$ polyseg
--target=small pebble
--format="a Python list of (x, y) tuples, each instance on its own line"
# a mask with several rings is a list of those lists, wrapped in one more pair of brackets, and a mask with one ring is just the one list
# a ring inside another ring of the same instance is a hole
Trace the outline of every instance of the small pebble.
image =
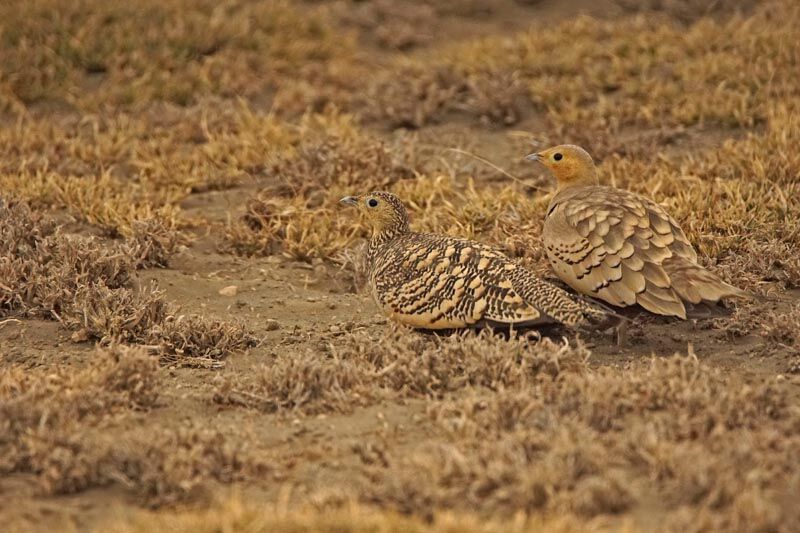
[(76, 331), (72, 334), (70, 338), (72, 342), (76, 343), (80, 343), (89, 340), (90, 336), (88, 331), (84, 328)]
[(273, 319), (267, 319), (265, 323), (265, 329), (268, 331), (272, 331), (280, 329), (280, 325), (277, 320)]
[(236, 295), (238, 291), (238, 287), (234, 285), (230, 285), (232, 286), (227, 286), (219, 290), (219, 294), (222, 296), (226, 296), (231, 297)]

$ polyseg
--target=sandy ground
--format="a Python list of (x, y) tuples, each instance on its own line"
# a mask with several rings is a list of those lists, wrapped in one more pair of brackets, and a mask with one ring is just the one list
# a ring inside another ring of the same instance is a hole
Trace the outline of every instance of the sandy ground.
[[(227, 218), (237, 216), (254, 187), (244, 185), (233, 189), (193, 194), (181, 204), (187, 216), (205, 220), (195, 232), (195, 240), (172, 257), (168, 268), (142, 270), (138, 282), (155, 281), (184, 311), (243, 322), (261, 341), (259, 346), (226, 359), (222, 369), (166, 368), (159, 407), (105, 428), (114, 434), (147, 433), (153, 430), (192, 422), (253, 444), (269, 456), (275, 470), (259, 479), (250, 479), (232, 486), (252, 501), (302, 500), (329, 487), (357, 485), (364, 459), (363, 445), (380, 441), (387, 453), (397, 457), (443, 431), (427, 417), (428, 400), (380, 401), (341, 413), (335, 411), (317, 415), (282, 412), (278, 414), (216, 403), (213, 398), (223, 375), (247, 382), (261, 365), (269, 365), (278, 354), (301, 354), (331, 342), (345, 332), (364, 330), (379, 336), (389, 327), (367, 292), (353, 293), (334, 265), (301, 263), (280, 257), (244, 258), (217, 252), (218, 235)], [(702, 319), (683, 322), (634, 314), (626, 345), (618, 348), (612, 336), (596, 335), (586, 340), (592, 348), (592, 366), (620, 367), (639, 359), (689, 353), (745, 383), (773, 382), (794, 401), (800, 400), (800, 378), (796, 374), (798, 347), (769, 343), (759, 335), (734, 336)], [(110, 520), (125, 519), (142, 509), (141, 500), (121, 485), (87, 490), (73, 495), (41, 496), (33, 475), (15, 473), (0, 480), (0, 522), (5, 530), (98, 530)], [(434, 53), (440, 43), (546, 27), (579, 11), (597, 17), (613, 17), (630, 11), (617, 2), (573, 0), (533, 2), (496, 2), (493, 8), (464, 16), (450, 15), (422, 31), (421, 44), (402, 52), (386, 52), (367, 34), (364, 49), (375, 55)], [(0, 350), (4, 362), (33, 368), (67, 365), (79, 367), (95, 352), (92, 343), (71, 341), (69, 332), (53, 321), (10, 320), (0, 325)], [(455, 117), (421, 129), (418, 136), (445, 145), (469, 138), (490, 161), (510, 161), (508, 168), (538, 182), (546, 182), (544, 176), (514, 159), (516, 147), (507, 130), (482, 126)], [(658, 523), (659, 505), (640, 502), (629, 514), (609, 520), (612, 525), (632, 520), (641, 528)], [(720, 142), (719, 131), (691, 131), (692, 139), (681, 139), (672, 149), (681, 151), (681, 143), (715, 146)], [(794, 290), (781, 295), (768, 305), (779, 313), (800, 301), (800, 292)], [(531, 113), (512, 129), (534, 131), (539, 119)], [(227, 494), (232, 488), (211, 484), (199, 501), (210, 494)], [(233, 285), (238, 289), (234, 296), (221, 296), (219, 290)], [(390, 137), (380, 123), (369, 127)]]

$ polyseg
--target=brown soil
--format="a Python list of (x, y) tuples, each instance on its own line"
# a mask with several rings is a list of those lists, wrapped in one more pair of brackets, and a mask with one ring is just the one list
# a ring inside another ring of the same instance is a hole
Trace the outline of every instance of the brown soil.
[[(241, 323), (261, 342), (247, 351), (233, 353), (213, 369), (170, 363), (162, 368), (157, 405), (104, 422), (91, 430), (121, 442), (156, 435), (165, 430), (192, 427), (222, 433), (229, 443), (242, 443), (269, 467), (230, 482), (215, 474), (177, 501), (147, 499), (134, 484), (111, 479), (71, 494), (52, 494), (42, 490), (40, 476), (23, 468), (0, 479), (0, 522), (5, 530), (100, 530), (113, 523), (120, 529), (172, 512), (200, 512), (212, 502), (224, 502), (230, 495), (248, 505), (328, 508), (349, 500), (409, 514), (429, 525), (437, 512), (450, 508), (496, 519), (498, 510), (536, 513), (537, 506), (516, 505), (513, 494), (494, 507), (459, 509), (456, 496), (433, 496), (423, 505), (411, 495), (378, 487), (410, 458), (429, 448), (460, 443), (435, 414), (478, 396), (491, 403), (493, 392), (508, 394), (514, 387), (478, 390), (471, 385), (426, 395), (396, 390), (385, 384), (374, 390), (342, 386), (343, 396), (327, 396), (325, 389), (303, 404), (288, 393), (281, 407), (264, 406), (259, 380), (266, 366), (316, 353), (324, 359), (353, 337), (368, 342), (390, 342), (394, 331), (379, 312), (367, 290), (352, 292), (352, 274), (327, 261), (300, 261), (280, 255), (242, 257), (219, 251), (228, 220), (241, 216), (244, 204), (260, 189), (274, 184), (268, 180), (190, 194), (180, 204), (185, 220), (194, 221), (190, 242), (169, 257), (169, 267), (139, 269), (135, 283), (143, 287), (153, 280), (184, 313)], [(800, 292), (790, 289), (753, 304), (747, 328), (740, 313), (731, 327), (729, 311), (715, 309), (714, 317), (680, 321), (633, 313), (625, 345), (617, 346), (612, 336), (598, 334), (583, 340), (591, 352), (588, 373), (606, 369), (620, 376), (653, 357), (666, 360), (674, 354), (691, 355), (734, 387), (768, 387), (769, 393), (796, 406), (800, 400), (799, 347), (776, 334), (772, 337), (751, 324), (790, 314), (800, 302)], [(359, 33), (360, 52), (369, 64), (387, 64), (400, 54), (422, 59), (453, 43), (553, 26), (580, 13), (606, 19), (629, 15), (636, 3), (612, 0), (531, 1), (457, 2), (452, 10), (413, 0), (396, 2), (330, 2), (330, 16), (342, 27)], [(532, 185), (547, 187), (547, 179), (521, 161), (519, 131), (538, 132), (547, 124), (532, 107), (511, 128), (479, 122), (459, 113), (446, 113), (415, 131), (418, 144), (463, 148), (495, 163)], [(95, 343), (78, 338), (57, 321), (11, 316), (0, 320), (0, 365), (46, 374), (56, 368), (85, 368), (96, 356)], [(593, 528), (629, 527), (636, 530), (680, 527), (714, 506), (699, 496), (698, 503), (665, 504), (660, 491), (624, 464), (614, 471), (642, 492), (628, 504), (596, 503), (598, 513), (563, 502), (538, 506), (546, 516), (568, 509), (578, 514), (580, 525)], [(738, 2), (676, 2), (655, 2), (643, 13), (672, 16), (680, 24), (689, 23), (707, 7), (711, 16), (725, 18), (740, 7)], [(727, 139), (743, 137), (741, 129), (691, 128), (665, 149), (683, 155), (692, 147), (718, 147)], [(459, 162), (475, 168), (483, 183), (501, 182), (505, 176), (464, 155)], [(378, 137), (393, 139), (392, 124), (369, 117), (365, 128)], [(95, 227), (68, 217), (70, 233), (91, 233)], [(765, 528), (789, 531), (785, 513), (775, 520), (764, 519)], [(379, 32), (370, 31), (375, 18), (394, 18), (398, 28), (378, 24)], [(639, 141), (651, 134), (644, 128), (632, 127), (627, 134)], [(777, 488), (770, 501), (780, 507), (789, 495)], [(423, 23), (411, 16), (421, 6), (432, 13)], [(235, 285), (236, 295), (221, 296), (220, 289)], [(787, 487), (800, 487), (797, 478), (787, 473)], [(463, 446), (479, 455), (477, 439)], [(695, 527), (715, 527), (706, 516)], [(752, 436), (767, 430), (754, 421)], [(725, 523), (743, 531), (747, 521)], [(647, 412), (642, 420), (657, 425)], [(222, 399), (227, 386), (235, 392)], [(187, 522), (176, 522), (178, 528), (188, 528)], [(452, 487), (438, 478), (439, 487)]]

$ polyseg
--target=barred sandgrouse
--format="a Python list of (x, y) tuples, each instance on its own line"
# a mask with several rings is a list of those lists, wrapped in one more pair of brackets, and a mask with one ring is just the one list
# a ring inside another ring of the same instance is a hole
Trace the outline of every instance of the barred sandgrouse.
[(367, 262), (369, 279), (375, 300), (389, 318), (408, 326), (421, 329), (448, 329), (493, 326), (529, 327), (550, 324), (560, 324), (576, 327), (612, 325), (617, 317), (612, 312), (539, 279), (531, 272), (492, 247), (476, 242), (443, 235), (413, 232), (409, 228), (407, 212), (402, 202), (394, 195), (386, 192), (374, 192), (367, 194), (342, 198), (341, 203), (357, 206), (372, 225), (372, 235), (367, 248)]

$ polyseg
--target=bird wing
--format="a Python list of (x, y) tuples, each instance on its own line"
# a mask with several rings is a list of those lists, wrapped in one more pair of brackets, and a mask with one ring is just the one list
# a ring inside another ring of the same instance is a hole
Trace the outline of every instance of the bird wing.
[(542, 281), (495, 249), (475, 242), (438, 235), (411, 233), (388, 243), (384, 250), (376, 252), (371, 277), (376, 299), (391, 318), (413, 327), (432, 329), (467, 327), (481, 323), (530, 325), (563, 322), (567, 323), (571, 315), (562, 313), (566, 318), (560, 319), (548, 312), (549, 296), (563, 292), (563, 299), (576, 308), (565, 291)]
[(695, 264), (697, 258), (696, 252), (675, 220), (658, 204), (637, 194), (622, 190), (599, 186), (585, 188), (552, 206), (545, 222), (543, 238), (547, 254), (559, 277), (580, 292), (600, 298), (614, 305), (623, 306), (638, 304), (655, 313), (685, 317), (685, 309), (682, 301), (672, 285), (669, 274), (663, 266), (665, 260), (677, 256)]

